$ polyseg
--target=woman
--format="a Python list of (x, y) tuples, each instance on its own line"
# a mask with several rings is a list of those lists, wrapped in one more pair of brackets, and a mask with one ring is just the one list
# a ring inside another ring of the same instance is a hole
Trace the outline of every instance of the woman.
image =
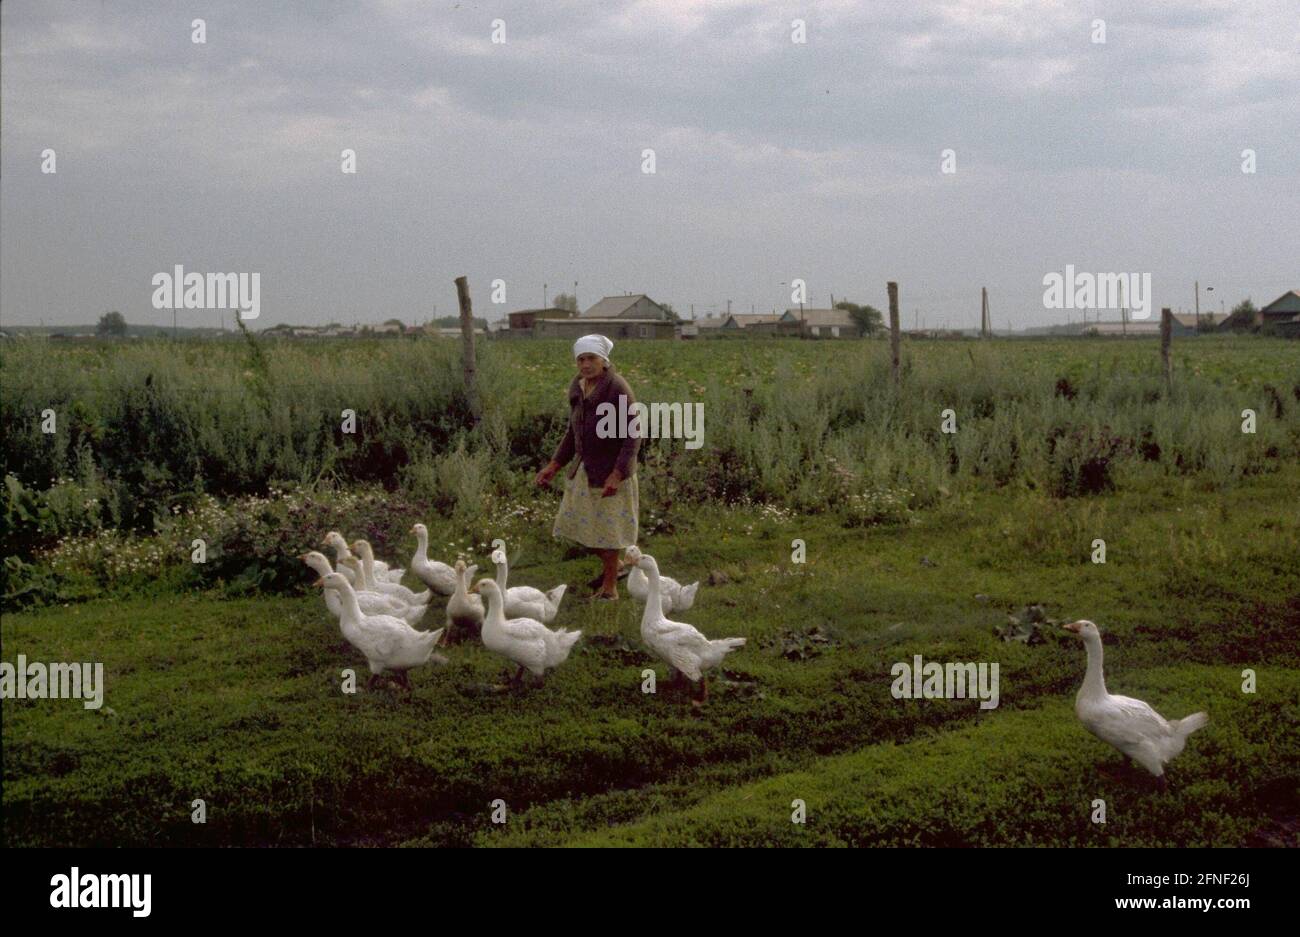
[[(554, 536), (569, 538), (597, 551), (603, 561), (603, 575), (595, 599), (616, 600), (620, 550), (636, 544), (638, 531), (639, 493), (635, 471), (639, 441), (630, 413), (634, 398), (628, 383), (611, 368), (609, 357), (614, 343), (604, 335), (592, 334), (577, 339), (573, 349), (578, 373), (569, 387), (570, 417), (566, 433), (548, 465), (537, 474), (535, 483), (545, 488), (560, 468), (574, 461), (567, 473), (563, 497), (553, 528)], [(612, 425), (615, 431), (602, 436), (596, 429), (609, 408), (600, 409), (602, 404), (610, 404), (613, 416), (605, 420), (605, 429)], [(619, 412), (629, 414), (627, 427), (619, 427)], [(620, 408), (620, 396), (627, 398)]]

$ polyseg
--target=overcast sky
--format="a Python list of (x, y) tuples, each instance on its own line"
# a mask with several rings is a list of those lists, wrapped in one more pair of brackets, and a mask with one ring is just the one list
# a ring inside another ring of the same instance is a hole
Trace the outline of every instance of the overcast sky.
[[(885, 280), (897, 278), (907, 327), (918, 309), (928, 325), (977, 326), (982, 285), (987, 286), (997, 328), (1065, 322), (1066, 312), (1043, 309), (1043, 275), (1065, 270), (1151, 273), (1155, 306), (1193, 307), (1193, 279), (1202, 281), (1202, 310), (1250, 296), (1260, 305), (1300, 284), (1300, 17), (1295, 0), (1136, 2), (649, 2), (141, 2), (5, 0), (1, 5), (0, 319), (9, 324), (82, 324), (116, 308), (132, 323), (171, 324), (171, 313), (151, 308), (153, 274), (173, 269), (261, 273), (261, 325), (423, 319), (455, 311), (454, 277), (468, 275), (477, 313), (495, 318), (577, 285), (583, 309), (607, 293), (644, 292), (684, 314), (789, 307), (789, 280), (806, 279), (814, 307), (845, 298), (886, 308)], [(217, 313), (181, 311), (180, 324), (216, 324)], [(357, 174), (340, 172), (342, 149), (357, 151)], [(490, 281), (506, 281), (506, 304), (490, 303)], [(192, 43), (192, 19), (206, 20), (206, 44)], [(43, 150), (56, 151), (57, 173), (41, 173)], [(791, 42), (793, 19), (806, 20), (806, 43)], [(940, 172), (943, 149), (955, 150), (956, 173)], [(1241, 172), (1244, 149), (1256, 151), (1257, 172)], [(655, 150), (656, 173), (641, 172), (645, 148)], [(1106, 43), (1093, 43), (1093, 19), (1105, 20)], [(505, 43), (491, 41), (495, 19), (505, 21)]]

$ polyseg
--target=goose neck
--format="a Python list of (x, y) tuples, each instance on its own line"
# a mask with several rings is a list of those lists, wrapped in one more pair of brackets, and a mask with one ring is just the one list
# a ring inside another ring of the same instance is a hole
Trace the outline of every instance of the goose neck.
[(1099, 637), (1088, 637), (1085, 641), (1087, 656), (1087, 671), (1081, 693), (1091, 697), (1103, 697), (1107, 695), (1103, 671), (1103, 648)]
[(648, 592), (646, 604), (644, 621), (660, 620), (663, 616), (662, 597), (660, 591), (660, 576), (656, 563), (652, 562), (647, 572), (648, 584)]
[(341, 595), (340, 597), (344, 615), (350, 624), (359, 624), (362, 617), (361, 610), (356, 592), (345, 581), (340, 588)]
[(505, 622), (503, 593), (497, 590), (486, 590), (482, 593), (486, 607), (483, 626), (491, 625), (495, 627), (504, 627)]

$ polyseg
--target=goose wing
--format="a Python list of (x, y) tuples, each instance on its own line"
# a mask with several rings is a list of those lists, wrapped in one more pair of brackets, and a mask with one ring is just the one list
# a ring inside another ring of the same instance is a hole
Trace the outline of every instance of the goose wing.
[(1111, 695), (1105, 705), (1098, 707), (1092, 714), (1095, 732), (1118, 746), (1136, 746), (1166, 737), (1172, 732), (1169, 723), (1148, 704), (1143, 701), (1123, 696)]
[(510, 601), (521, 603), (545, 603), (547, 597), (545, 593), (535, 587), (525, 586), (515, 586), (508, 589), (507, 594)]
[(671, 665), (691, 677), (698, 678), (700, 665), (703, 656), (709, 648), (709, 640), (693, 626), (688, 624), (663, 620), (653, 629), (652, 642), (657, 645), (662, 655)]
[(358, 647), (369, 659), (385, 661), (390, 660), (400, 651), (409, 635), (415, 632), (406, 623), (387, 615), (375, 615), (363, 617), (356, 641)]
[(525, 617), (506, 619), (504, 626), (504, 630), (511, 640), (522, 642), (545, 640), (545, 634), (549, 629), (539, 621)]

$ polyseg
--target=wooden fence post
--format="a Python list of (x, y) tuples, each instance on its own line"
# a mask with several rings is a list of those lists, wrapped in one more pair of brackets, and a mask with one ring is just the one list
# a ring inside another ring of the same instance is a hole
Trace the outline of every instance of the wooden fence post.
[(482, 416), (476, 381), (476, 358), (474, 328), (471, 299), (466, 276), (455, 278), (459, 305), (462, 341), (463, 375), (466, 394), (473, 422), (477, 424)]
[(1172, 313), (1170, 307), (1163, 307), (1162, 311), (1161, 328), (1161, 354), (1167, 391), (1172, 394), (1171, 338), (1172, 340)]
[(890, 280), (887, 285), (889, 304), (891, 339), (892, 369), (892, 375), (895, 386), (899, 386), (900, 378), (900, 333), (898, 295), (898, 283)]

